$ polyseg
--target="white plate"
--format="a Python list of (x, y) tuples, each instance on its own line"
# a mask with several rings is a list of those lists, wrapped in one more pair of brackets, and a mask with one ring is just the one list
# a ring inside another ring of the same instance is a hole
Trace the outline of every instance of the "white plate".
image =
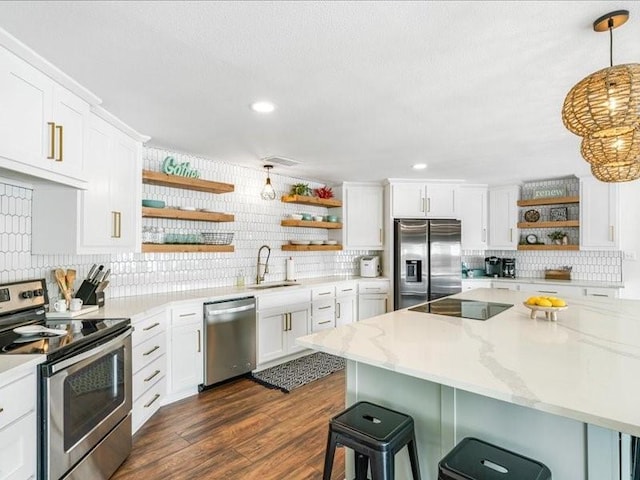
[(196, 211), (196, 207), (190, 206), (180, 206), (179, 208), (180, 210), (189, 211)]
[(289, 242), (293, 245), (310, 245), (311, 243), (310, 241), (306, 240), (292, 240)]
[(335, 240), (325, 240), (324, 243), (326, 245), (336, 245), (337, 243), (337, 241)]
[(313, 245), (323, 245), (324, 241), (322, 240), (314, 240), (310, 242), (312, 246)]
[(57, 329), (53, 329), (38, 325), (25, 325), (27, 326), (18, 327), (13, 329), (14, 332), (24, 336), (37, 335), (37, 334), (46, 333), (58, 335), (66, 335), (68, 332), (65, 330)]

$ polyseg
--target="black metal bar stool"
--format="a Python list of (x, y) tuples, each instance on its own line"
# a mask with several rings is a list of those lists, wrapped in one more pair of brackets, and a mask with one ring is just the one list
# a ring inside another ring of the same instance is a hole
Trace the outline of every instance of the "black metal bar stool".
[(469, 437), (464, 439), (457, 445), (438, 463), (438, 480), (551, 480), (551, 472), (545, 465), (540, 462), (475, 438)]
[(356, 475), (355, 480), (367, 480), (367, 470), (371, 463), (372, 480), (394, 480), (395, 454), (407, 445), (411, 466), (413, 480), (420, 480), (420, 476), (413, 420), (411, 416), (367, 402), (363, 401), (353, 405), (330, 420), (328, 439), (324, 467), (323, 480), (330, 480), (336, 446), (341, 445), (353, 449), (356, 456)]

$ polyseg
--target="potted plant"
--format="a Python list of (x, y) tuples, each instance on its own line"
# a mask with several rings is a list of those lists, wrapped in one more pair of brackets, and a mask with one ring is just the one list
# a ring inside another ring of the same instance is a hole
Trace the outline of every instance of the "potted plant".
[(308, 184), (302, 183), (298, 183), (291, 186), (290, 195), (311, 196), (312, 192), (312, 191)]
[(568, 244), (568, 237), (566, 233), (567, 232), (558, 231), (554, 231), (547, 235), (552, 240), (553, 244), (559, 245)]

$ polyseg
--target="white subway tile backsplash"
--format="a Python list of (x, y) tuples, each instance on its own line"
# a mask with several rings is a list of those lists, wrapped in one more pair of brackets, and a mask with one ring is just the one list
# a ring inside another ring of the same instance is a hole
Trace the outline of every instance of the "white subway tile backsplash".
[[(257, 253), (260, 246), (266, 244), (271, 245), (270, 272), (266, 279), (275, 281), (285, 279), (285, 260), (290, 256), (295, 257), (297, 274), (299, 279), (336, 274), (355, 274), (358, 270), (358, 257), (373, 252), (363, 251), (319, 252), (284, 252), (279, 248), (290, 239), (327, 239), (327, 231), (323, 229), (299, 229), (280, 226), (280, 220), (290, 213), (301, 211), (320, 214), (327, 213), (325, 208), (282, 203), (277, 199), (271, 202), (262, 200), (259, 195), (266, 176), (264, 172), (203, 158), (157, 149), (145, 148), (143, 162), (145, 169), (158, 171), (165, 157), (171, 155), (179, 162), (187, 161), (201, 173), (201, 178), (235, 184), (235, 192), (218, 195), (143, 184), (143, 198), (160, 199), (172, 206), (191, 206), (235, 214), (234, 223), (213, 223), (144, 218), (141, 225), (164, 228), (168, 232), (196, 233), (203, 231), (234, 232), (235, 252), (195, 254), (179, 253), (162, 254), (152, 253), (145, 254), (123, 253), (111, 255), (31, 255), (31, 190), (23, 187), (0, 183), (0, 283), (31, 278), (46, 278), (51, 297), (59, 296), (52, 273), (53, 268), (76, 268), (79, 278), (84, 278), (93, 263), (102, 264), (112, 269), (109, 287), (106, 292), (109, 297), (127, 296), (230, 285), (234, 284), (239, 271), (243, 270), (247, 285), (255, 282)], [(287, 192), (293, 183), (304, 182), (317, 189), (321, 184), (287, 176), (271, 171), (271, 179), (278, 196)]]

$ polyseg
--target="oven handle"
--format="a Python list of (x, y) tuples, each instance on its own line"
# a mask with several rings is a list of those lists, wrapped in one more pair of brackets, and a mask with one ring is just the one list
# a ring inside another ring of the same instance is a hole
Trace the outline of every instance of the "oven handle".
[(60, 371), (68, 368), (89, 358), (102, 354), (111, 350), (115, 350), (120, 343), (127, 337), (131, 335), (133, 330), (130, 326), (126, 331), (104, 344), (98, 346), (88, 351), (81, 353), (63, 361), (50, 365), (49, 369), (50, 373), (48, 376), (54, 375)]

